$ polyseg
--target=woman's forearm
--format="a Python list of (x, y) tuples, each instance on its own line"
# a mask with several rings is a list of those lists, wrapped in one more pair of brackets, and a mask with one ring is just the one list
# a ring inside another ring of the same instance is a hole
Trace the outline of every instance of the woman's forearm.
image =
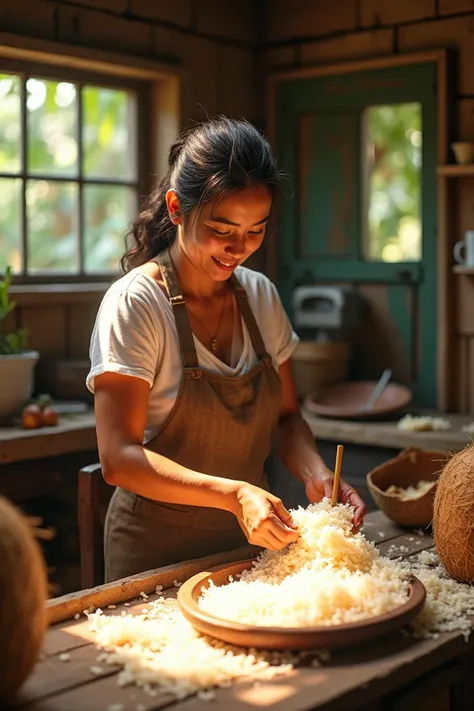
[(207, 475), (187, 468), (157, 453), (137, 444), (131, 444), (124, 447), (113, 456), (105, 456), (101, 459), (104, 477), (109, 483), (150, 499), (170, 503), (218, 508), (234, 512), (237, 491), (243, 482)]
[(316, 443), (309, 427), (298, 412), (280, 419), (276, 435), (276, 451), (282, 461), (292, 474), (305, 484), (318, 473), (327, 470), (324, 462), (318, 452)]

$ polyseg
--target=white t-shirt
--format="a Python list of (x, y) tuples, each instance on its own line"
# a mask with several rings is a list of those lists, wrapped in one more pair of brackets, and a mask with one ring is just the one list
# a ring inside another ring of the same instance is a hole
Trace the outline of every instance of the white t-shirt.
[[(87, 387), (94, 393), (94, 376), (110, 371), (144, 379), (150, 386), (148, 411), (144, 443), (155, 436), (172, 410), (179, 390), (182, 373), (182, 361), (175, 321), (171, 305), (160, 287), (153, 278), (137, 269), (133, 269), (114, 283), (105, 294), (98, 312), (90, 343), (91, 368), (86, 380)], [(263, 274), (244, 267), (237, 267), (236, 274), (246, 293), (267, 350), (276, 367), (290, 358), (299, 340), (292, 328), (274, 284)], [(245, 324), (242, 318), (243, 343), (239, 347), (231, 365), (227, 365), (216, 357), (194, 336), (199, 365), (204, 370), (228, 376), (244, 375), (258, 362)]]

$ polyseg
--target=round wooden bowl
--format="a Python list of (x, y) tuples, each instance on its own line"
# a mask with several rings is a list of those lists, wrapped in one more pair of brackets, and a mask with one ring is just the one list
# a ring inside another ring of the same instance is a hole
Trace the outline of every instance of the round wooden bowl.
[(366, 478), (369, 491), (377, 506), (395, 523), (403, 527), (415, 528), (430, 526), (433, 516), (433, 508), (436, 485), (418, 499), (404, 501), (395, 494), (389, 494), (386, 490), (392, 485), (404, 488), (415, 485), (422, 480), (436, 482), (447, 458), (446, 452), (422, 450), (411, 448), (403, 451), (395, 458), (385, 462), (368, 473)]
[(411, 579), (409, 598), (405, 604), (385, 614), (353, 623), (318, 627), (268, 627), (244, 624), (216, 617), (201, 609), (198, 604), (198, 600), (203, 590), (211, 581), (216, 585), (226, 585), (231, 574), (235, 579), (242, 571), (251, 567), (255, 560), (251, 559), (220, 567), (213, 572), (202, 572), (190, 578), (180, 587), (177, 598), (182, 614), (199, 632), (235, 646), (274, 650), (332, 649), (352, 646), (360, 644), (402, 627), (412, 620), (422, 610), (427, 594), (422, 583), (415, 577)]
[(383, 419), (398, 412), (407, 406), (412, 398), (411, 392), (404, 386), (394, 383), (389, 383), (372, 409), (366, 409), (365, 405), (377, 384), (377, 381), (350, 381), (332, 385), (314, 393), (310, 393), (304, 400), (304, 407), (311, 413), (321, 417), (343, 419)]

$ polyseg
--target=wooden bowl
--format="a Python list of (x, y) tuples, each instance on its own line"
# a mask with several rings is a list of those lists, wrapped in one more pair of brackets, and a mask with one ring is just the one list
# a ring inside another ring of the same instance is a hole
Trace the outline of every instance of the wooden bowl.
[(432, 451), (410, 448), (401, 452), (396, 458), (386, 461), (368, 473), (366, 478), (369, 491), (377, 506), (395, 523), (403, 527), (415, 528), (429, 526), (433, 517), (433, 507), (436, 485), (418, 499), (404, 501), (395, 494), (390, 494), (385, 491), (392, 485), (404, 488), (415, 485), (422, 480), (436, 482), (442, 468), (448, 457), (447, 453), (443, 451)]
[(389, 415), (399, 412), (411, 402), (412, 394), (406, 387), (395, 383), (389, 383), (372, 409), (365, 409), (365, 405), (377, 384), (377, 381), (354, 381), (335, 384), (314, 393), (309, 394), (304, 400), (304, 407), (311, 413), (315, 415), (328, 418), (349, 419), (383, 419)]
[(226, 585), (231, 574), (235, 579), (242, 571), (251, 567), (255, 561), (251, 559), (220, 567), (213, 572), (202, 572), (190, 578), (179, 589), (177, 598), (182, 614), (199, 632), (236, 646), (272, 650), (334, 649), (360, 644), (402, 627), (412, 620), (422, 610), (427, 594), (422, 583), (415, 577), (411, 578), (409, 597), (405, 604), (385, 614), (352, 623), (328, 626), (310, 627), (268, 627), (245, 624), (227, 620), (214, 616), (199, 607), (198, 600), (204, 588), (209, 586), (210, 580), (216, 585)]

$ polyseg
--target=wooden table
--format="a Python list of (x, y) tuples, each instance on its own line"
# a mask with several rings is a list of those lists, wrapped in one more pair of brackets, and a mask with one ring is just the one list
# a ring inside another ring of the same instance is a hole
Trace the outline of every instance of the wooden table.
[(318, 417), (303, 408), (302, 413), (316, 440), (322, 440), (340, 443), (347, 443), (372, 446), (391, 449), (401, 449), (412, 447), (423, 449), (442, 450), (453, 452), (463, 448), (473, 440), (474, 433), (463, 432), (462, 427), (474, 421), (474, 416), (451, 414), (442, 415), (434, 412), (421, 413), (449, 420), (452, 426), (451, 430), (417, 432), (400, 430), (397, 426), (399, 418), (389, 421), (378, 422), (338, 420)]
[(97, 447), (96, 440), (95, 417), (92, 409), (84, 413), (61, 415), (57, 426), (26, 430), (18, 426), (0, 426), (0, 465), (74, 453), (93, 450)]
[[(232, 711), (268, 708), (278, 711), (301, 711), (309, 709), (356, 711), (473, 711), (474, 639), (466, 642), (460, 633), (442, 633), (438, 639), (416, 640), (395, 634), (365, 646), (335, 653), (319, 668), (304, 666), (283, 677), (256, 685), (251, 681), (241, 682), (230, 688), (218, 690), (215, 701), (211, 705), (194, 697), (178, 703), (169, 697), (151, 697), (135, 687), (120, 688), (117, 683), (117, 670), (108, 666), (100, 677), (92, 675), (90, 667), (97, 664), (98, 649), (94, 646), (85, 617), (76, 621), (71, 617), (91, 605), (105, 609), (110, 603), (118, 606), (107, 614), (117, 614), (145, 604), (138, 596), (141, 591), (152, 594), (157, 584), (163, 585), (169, 595), (176, 595), (175, 580), (181, 582), (200, 571), (217, 565), (247, 557), (248, 549), (222, 554), (153, 571), (115, 583), (49, 601), (51, 625), (45, 639), (44, 656), (22, 689), (16, 708), (33, 711), (132, 711), (172, 707), (178, 711), (202, 711), (217, 708)], [(433, 546), (431, 537), (401, 531), (378, 512), (367, 517), (365, 533), (383, 552), (394, 544), (408, 548), (407, 557)], [(58, 655), (64, 652), (70, 653), (70, 662), (60, 662)], [(133, 600), (129, 608), (122, 605), (127, 600)]]

